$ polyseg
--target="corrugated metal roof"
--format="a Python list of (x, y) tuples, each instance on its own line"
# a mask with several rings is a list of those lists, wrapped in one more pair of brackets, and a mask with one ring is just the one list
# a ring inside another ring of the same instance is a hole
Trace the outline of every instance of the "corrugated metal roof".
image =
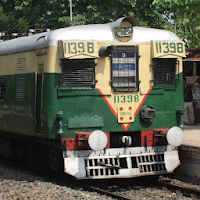
[(186, 76), (186, 81), (187, 83), (192, 85), (193, 84), (200, 78), (200, 76)]
[(195, 62), (200, 61), (200, 57), (192, 57), (190, 58), (186, 58), (182, 60), (184, 61), (191, 61)]

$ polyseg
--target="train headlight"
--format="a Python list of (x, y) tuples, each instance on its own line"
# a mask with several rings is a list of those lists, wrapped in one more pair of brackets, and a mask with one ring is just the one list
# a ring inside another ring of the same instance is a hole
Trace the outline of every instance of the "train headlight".
[(117, 29), (117, 33), (119, 37), (127, 37), (132, 36), (133, 33), (133, 29), (130, 27), (120, 27), (118, 28)]
[(95, 150), (97, 151), (102, 150), (107, 146), (108, 140), (107, 136), (103, 131), (99, 130), (94, 130), (96, 131), (93, 131), (90, 135), (88, 139), (88, 143), (91, 149)]
[(184, 138), (184, 134), (181, 128), (175, 126), (175, 127), (170, 128), (168, 132), (166, 137), (168, 142), (171, 146), (177, 147), (181, 145), (183, 142)]
[(153, 107), (148, 106), (144, 106), (141, 110), (140, 113), (143, 120), (147, 122), (151, 122), (154, 118), (155, 114), (155, 109), (151, 108)]

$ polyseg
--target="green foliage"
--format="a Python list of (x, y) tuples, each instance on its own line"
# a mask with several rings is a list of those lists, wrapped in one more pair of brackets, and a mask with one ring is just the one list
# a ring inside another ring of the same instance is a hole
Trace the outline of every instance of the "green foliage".
[[(119, 18), (125, 16), (136, 16), (142, 26), (154, 27), (163, 28), (162, 16), (160, 11), (156, 10), (156, 6), (152, 4), (153, 0), (109, 0), (111, 1), (103, 0), (72, 0), (73, 14), (73, 20), (74, 21), (70, 22), (69, 1), (65, 0), (0, 0), (0, 4), (2, 8), (2, 12), (1, 16), (4, 16), (4, 24), (7, 24), (6, 27), (9, 32), (20, 32), (25, 31), (30, 28), (41, 28), (45, 27), (47, 28), (54, 29), (68, 26), (73, 25), (79, 25), (97, 23), (105, 23), (114, 21)], [(0, 31), (3, 30), (0, 26)], [(0, 18), (3, 20), (3, 17)]]
[(153, 5), (152, 4), (153, 0), (109, 0), (111, 1), (103, 0), (102, 1), (96, 0), (76, 0), (72, 1), (75, 2), (73, 10), (74, 10), (75, 16), (78, 12), (81, 15), (85, 16), (86, 21), (85, 22), (86, 24), (97, 23), (103, 23), (115, 21), (117, 19), (124, 16), (135, 16), (138, 20), (140, 24), (140, 25), (144, 25), (150, 27), (152, 27), (163, 28), (162, 17), (162, 13), (155, 9), (157, 7)]
[(173, 13), (172, 19), (173, 17), (176, 27), (176, 28), (175, 32), (183, 39), (188, 41), (188, 47), (200, 47), (200, 31), (198, 27), (200, 27), (200, 13), (199, 15), (200, 0), (154, 0), (153, 4), (159, 6), (157, 7), (164, 6), (165, 10), (167, 10), (166, 15), (167, 13), (169, 17), (169, 14)]
[(0, 30), (4, 31), (7, 30), (7, 26), (9, 19), (9, 17), (3, 13), (3, 9), (0, 5)]
[[(200, 29), (200, 17), (198, 9), (200, 4), (200, 0), (108, 0), (72, 0), (73, 18), (72, 23), (70, 20), (70, 15), (69, 0), (0, 0), (0, 31), (6, 30), (10, 32), (23, 32), (33, 28), (46, 28), (55, 29), (69, 26), (111, 22), (123, 16), (134, 16), (138, 19), (140, 26), (155, 28), (164, 28), (176, 32), (181, 37), (188, 40), (188, 45), (191, 47), (199, 47)], [(174, 20), (175, 24), (174, 25), (168, 22), (166, 22), (170, 19)]]

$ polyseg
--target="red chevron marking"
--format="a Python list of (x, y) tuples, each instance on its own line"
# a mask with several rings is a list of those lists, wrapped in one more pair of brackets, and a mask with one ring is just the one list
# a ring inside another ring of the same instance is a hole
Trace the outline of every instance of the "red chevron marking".
[[(118, 118), (117, 114), (106, 98), (101, 90), (102, 89), (97, 89), (98, 91), (102, 96), (104, 100), (112, 112), (116, 118)], [(140, 104), (134, 114), (134, 118), (135, 118), (139, 111), (141, 107), (145, 101), (148, 95), (152, 89), (153, 88), (150, 88)], [(122, 128), (126, 131), (127, 131), (131, 124), (130, 122), (126, 127), (124, 124), (121, 124)]]

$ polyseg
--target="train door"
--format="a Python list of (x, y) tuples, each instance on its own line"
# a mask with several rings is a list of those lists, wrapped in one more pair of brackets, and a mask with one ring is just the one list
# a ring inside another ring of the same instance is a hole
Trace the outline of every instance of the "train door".
[(38, 63), (38, 69), (36, 73), (35, 74), (35, 107), (35, 118), (36, 134), (43, 134), (43, 87), (44, 67), (44, 63)]

